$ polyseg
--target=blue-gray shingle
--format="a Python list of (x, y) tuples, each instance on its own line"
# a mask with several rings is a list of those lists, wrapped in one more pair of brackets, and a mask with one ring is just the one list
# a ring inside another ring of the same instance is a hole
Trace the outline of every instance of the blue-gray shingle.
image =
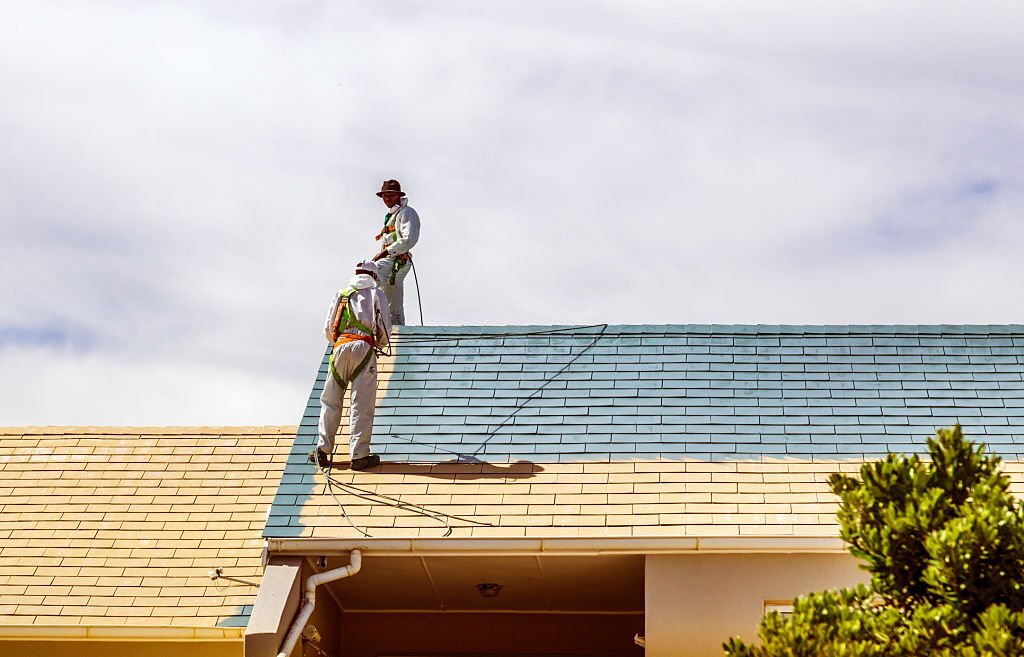
[[(991, 448), (998, 453), (1016, 454), (1024, 450), (1011, 437), (1024, 434), (1024, 326), (887, 326), (669, 325), (665, 326), (403, 327), (394, 342), (394, 358), (381, 361), (382, 386), (373, 446), (386, 460), (439, 462), (454, 459), (453, 451), (496, 462), (520, 460), (552, 461), (637, 459), (639, 454), (659, 460), (722, 457), (759, 460), (765, 458), (866, 458), (877, 454), (879, 446), (905, 452), (932, 433), (934, 428), (959, 420), (969, 434), (996, 438)], [(319, 393), (328, 374), (324, 354), (296, 440), (296, 465), (315, 440)]]

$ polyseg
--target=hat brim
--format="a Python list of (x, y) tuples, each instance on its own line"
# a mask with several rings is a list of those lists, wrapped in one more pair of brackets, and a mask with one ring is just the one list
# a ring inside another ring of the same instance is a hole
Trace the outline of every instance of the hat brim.
[(391, 193), (396, 193), (400, 195), (400, 197), (404, 197), (407, 194), (403, 191), (381, 191), (376, 193), (377, 197), (382, 197), (386, 194)]

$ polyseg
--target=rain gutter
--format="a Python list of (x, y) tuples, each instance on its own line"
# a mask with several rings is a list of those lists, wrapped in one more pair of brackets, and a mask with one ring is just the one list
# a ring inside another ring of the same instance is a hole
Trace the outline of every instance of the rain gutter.
[(622, 555), (796, 553), (837, 554), (846, 552), (843, 541), (837, 537), (760, 536), (756, 537), (695, 537), (675, 538), (653, 537), (601, 538), (485, 538), (443, 539), (419, 538), (401, 539), (383, 538), (379, 539), (267, 538), (267, 550), (274, 555), (315, 555), (335, 556), (345, 554), (355, 549), (372, 556), (527, 556), (531, 555), (580, 556)]
[(245, 627), (193, 627), (171, 626), (103, 626), (69, 625), (0, 625), (0, 640), (53, 640), (142, 641), (243, 641)]

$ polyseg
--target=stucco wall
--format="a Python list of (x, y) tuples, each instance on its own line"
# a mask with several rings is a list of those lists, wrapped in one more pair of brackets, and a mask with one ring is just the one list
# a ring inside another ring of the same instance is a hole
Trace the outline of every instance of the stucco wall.
[(858, 562), (848, 555), (691, 555), (647, 556), (645, 570), (645, 630), (647, 642), (646, 657), (721, 657), (723, 641), (736, 634), (747, 640), (755, 639), (765, 600), (787, 600), (810, 591), (848, 586), (867, 580), (867, 575), (856, 566)]

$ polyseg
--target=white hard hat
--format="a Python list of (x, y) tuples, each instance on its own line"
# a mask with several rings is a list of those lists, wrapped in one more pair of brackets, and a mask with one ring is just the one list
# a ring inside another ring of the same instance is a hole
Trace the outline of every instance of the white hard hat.
[(365, 261), (358, 262), (355, 267), (356, 273), (369, 273), (375, 278), (379, 279), (379, 268), (376, 262), (371, 260), (363, 260)]

